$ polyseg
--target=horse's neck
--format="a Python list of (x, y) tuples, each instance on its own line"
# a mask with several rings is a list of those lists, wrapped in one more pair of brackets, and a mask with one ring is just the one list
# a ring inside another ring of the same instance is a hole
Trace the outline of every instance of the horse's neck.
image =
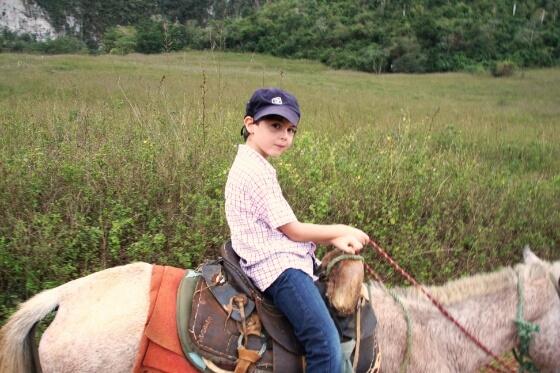
[[(512, 322), (516, 317), (518, 307), (517, 274), (510, 269), (500, 273), (481, 275), (453, 282), (441, 287), (428, 288), (429, 293), (443, 300), (445, 309), (481, 343), (499, 356), (515, 347), (518, 339), (516, 325)], [(420, 291), (409, 289), (396, 289), (395, 293), (405, 307), (412, 320), (412, 327), (414, 335), (411, 361), (422, 361), (438, 352), (438, 357), (453, 371), (472, 371), (493, 359), (472, 341), (469, 337), (448, 319)], [(397, 312), (404, 313), (386, 292), (385, 294), (387, 304), (383, 309), (380, 319), (381, 337), (393, 341), (400, 352), (394, 355), (395, 365), (390, 368), (399, 368), (405, 350), (403, 338), (395, 339), (395, 334), (401, 333), (407, 329), (404, 318), (390, 317)], [(524, 315), (533, 319), (544, 312), (539, 305), (526, 298)], [(529, 298), (536, 296), (535, 286), (526, 282), (526, 293)], [(374, 309), (376, 304), (374, 295)]]
[(480, 346), (476, 346), (474, 340), (479, 342), (496, 355), (500, 356), (514, 348), (517, 342), (517, 330), (513, 321), (516, 316), (518, 304), (518, 295), (514, 284), (504, 288), (497, 292), (470, 297), (448, 305), (445, 308), (467, 332), (462, 331), (458, 326), (449, 322), (442, 316), (442, 323), (446, 323), (450, 336), (454, 336), (463, 343), (455, 345), (457, 356), (462, 358), (465, 370), (478, 367), (493, 359)]

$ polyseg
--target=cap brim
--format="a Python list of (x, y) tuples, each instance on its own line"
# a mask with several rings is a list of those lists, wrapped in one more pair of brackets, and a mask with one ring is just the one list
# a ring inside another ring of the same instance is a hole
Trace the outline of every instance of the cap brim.
[(285, 106), (276, 105), (272, 105), (261, 109), (254, 115), (253, 120), (257, 121), (265, 116), (272, 115), (278, 115), (283, 117), (287, 119), (292, 124), (296, 127), (300, 119), (298, 114), (291, 109)]

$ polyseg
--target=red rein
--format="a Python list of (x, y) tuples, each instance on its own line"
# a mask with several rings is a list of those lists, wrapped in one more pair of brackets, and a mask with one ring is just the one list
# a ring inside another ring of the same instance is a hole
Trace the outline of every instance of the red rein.
[[(384, 251), (372, 240), (370, 238), (369, 244), (373, 246), (396, 270), (412, 284), (418, 288), (440, 311), (444, 315), (451, 321), (480, 348), (486, 353), (500, 363), (503, 367), (507, 368), (510, 372), (515, 373), (516, 371), (510, 367), (499, 357), (492, 352), (489, 348), (484, 345), (454, 318), (451, 315), (435, 298), (405, 271)], [(364, 266), (375, 279), (379, 278), (365, 261)], [(497, 369), (492, 367), (488, 367), (492, 369)], [(497, 371), (504, 372), (501, 369)]]

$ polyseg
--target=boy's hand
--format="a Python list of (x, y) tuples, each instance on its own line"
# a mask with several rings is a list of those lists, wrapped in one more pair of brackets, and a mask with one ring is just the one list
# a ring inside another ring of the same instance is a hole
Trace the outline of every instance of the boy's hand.
[[(350, 234), (346, 235), (340, 236), (331, 240), (331, 244), (339, 249), (344, 252), (351, 254), (358, 254), (364, 246), (367, 241), (362, 235), (356, 236)], [(358, 238), (365, 239), (363, 241)], [(367, 235), (363, 234), (367, 237)]]
[(348, 234), (354, 236), (358, 241), (362, 243), (363, 246), (367, 245), (369, 241), (369, 237), (366, 233), (359, 229), (350, 226), (346, 226), (348, 230)]
[(366, 233), (359, 229), (350, 226), (344, 225), (338, 225), (344, 230), (344, 234), (337, 237), (331, 240), (330, 244), (338, 248), (344, 252), (351, 254), (358, 254), (362, 249), (369, 241), (369, 237)]

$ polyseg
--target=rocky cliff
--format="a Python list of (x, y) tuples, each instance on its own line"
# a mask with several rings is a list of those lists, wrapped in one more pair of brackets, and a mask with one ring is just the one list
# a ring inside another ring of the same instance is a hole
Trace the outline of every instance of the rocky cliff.
[(51, 24), (48, 15), (42, 7), (38, 6), (33, 0), (0, 0), (0, 31), (6, 29), (9, 31), (19, 34), (27, 33), (35, 36), (39, 41), (43, 41), (56, 38), (59, 34)]

